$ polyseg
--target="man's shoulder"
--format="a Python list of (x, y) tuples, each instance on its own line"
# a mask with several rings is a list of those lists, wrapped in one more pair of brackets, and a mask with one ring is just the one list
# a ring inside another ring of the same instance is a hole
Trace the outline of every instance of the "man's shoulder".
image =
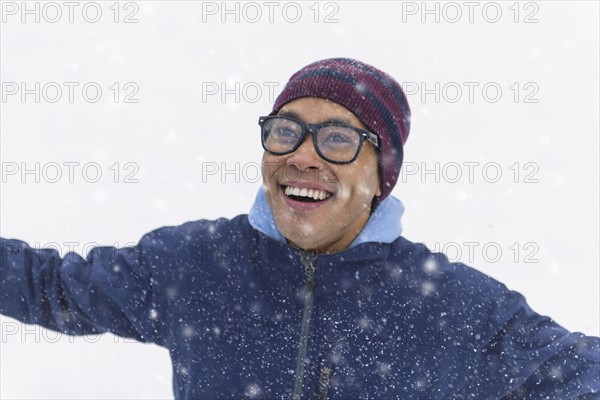
[(399, 238), (391, 244), (388, 262), (392, 267), (401, 268), (402, 272), (396, 271), (396, 275), (404, 275), (405, 282), (410, 286), (415, 286), (415, 290), (421, 293), (426, 298), (431, 298), (434, 302), (443, 300), (466, 309), (473, 307), (481, 310), (487, 309), (489, 313), (499, 313), (503, 314), (520, 306), (525, 300), (521, 294), (508, 288), (505, 284), (477, 269), (461, 262), (451, 262), (445, 254), (431, 251), (424, 243), (413, 242), (403, 237)]
[(444, 277), (460, 284), (471, 283), (484, 284), (495, 286), (499, 288), (505, 287), (502, 283), (473, 267), (460, 262), (451, 262), (444, 253), (431, 251), (426, 244), (418, 242), (413, 242), (401, 236), (390, 245), (389, 261), (398, 263), (404, 266), (407, 272), (420, 275), (434, 277)]
[(185, 243), (196, 243), (199, 241), (207, 241), (232, 240), (250, 235), (255, 235), (255, 232), (249, 223), (247, 214), (241, 214), (232, 218), (204, 219), (188, 221), (178, 225), (174, 225), (164, 226), (153, 230), (145, 234), (140, 241), (143, 246), (158, 249), (172, 250), (173, 245), (180, 246)]

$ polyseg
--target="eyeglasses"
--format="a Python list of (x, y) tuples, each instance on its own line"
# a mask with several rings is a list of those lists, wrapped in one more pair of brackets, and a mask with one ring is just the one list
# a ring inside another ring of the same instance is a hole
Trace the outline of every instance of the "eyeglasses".
[(365, 140), (369, 141), (378, 148), (378, 137), (374, 134), (365, 130), (338, 123), (308, 124), (289, 116), (272, 115), (259, 117), (259, 124), (261, 128), (262, 146), (268, 152), (274, 155), (284, 155), (294, 152), (303, 142), (306, 132), (311, 132), (315, 148), (320, 157), (331, 163), (340, 164), (350, 163), (356, 160)]

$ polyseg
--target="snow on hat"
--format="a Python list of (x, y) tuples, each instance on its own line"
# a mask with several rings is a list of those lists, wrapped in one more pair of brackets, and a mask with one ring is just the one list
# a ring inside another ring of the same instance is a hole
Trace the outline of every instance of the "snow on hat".
[(311, 63), (292, 75), (273, 105), (273, 113), (277, 113), (284, 104), (301, 97), (314, 97), (328, 99), (343, 106), (352, 112), (369, 130), (379, 137), (379, 162), (382, 195), (374, 200), (373, 207), (390, 194), (398, 179), (403, 159), (403, 146), (409, 134), (410, 124), (410, 109), (405, 95), (400, 85), (389, 75), (368, 64), (350, 58), (332, 58)]

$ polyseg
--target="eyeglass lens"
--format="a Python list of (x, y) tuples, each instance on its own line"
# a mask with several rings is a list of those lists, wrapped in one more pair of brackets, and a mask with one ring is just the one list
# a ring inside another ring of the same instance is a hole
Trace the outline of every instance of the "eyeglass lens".
[[(360, 146), (360, 134), (349, 127), (331, 125), (322, 127), (317, 131), (315, 144), (321, 154), (325, 157), (335, 161), (343, 162), (352, 160), (355, 156)], [(302, 127), (298, 122), (283, 118), (274, 118), (266, 121), (263, 128), (263, 139), (267, 149), (275, 153), (284, 153), (289, 152), (295, 147), (302, 136)]]

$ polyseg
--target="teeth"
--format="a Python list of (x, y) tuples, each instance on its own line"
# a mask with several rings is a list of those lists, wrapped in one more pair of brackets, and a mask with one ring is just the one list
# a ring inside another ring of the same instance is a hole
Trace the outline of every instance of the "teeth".
[(306, 197), (310, 197), (316, 200), (323, 200), (331, 196), (331, 194), (327, 192), (317, 189), (297, 188), (299, 187), (286, 186), (284, 192), (288, 196), (290, 195)]

